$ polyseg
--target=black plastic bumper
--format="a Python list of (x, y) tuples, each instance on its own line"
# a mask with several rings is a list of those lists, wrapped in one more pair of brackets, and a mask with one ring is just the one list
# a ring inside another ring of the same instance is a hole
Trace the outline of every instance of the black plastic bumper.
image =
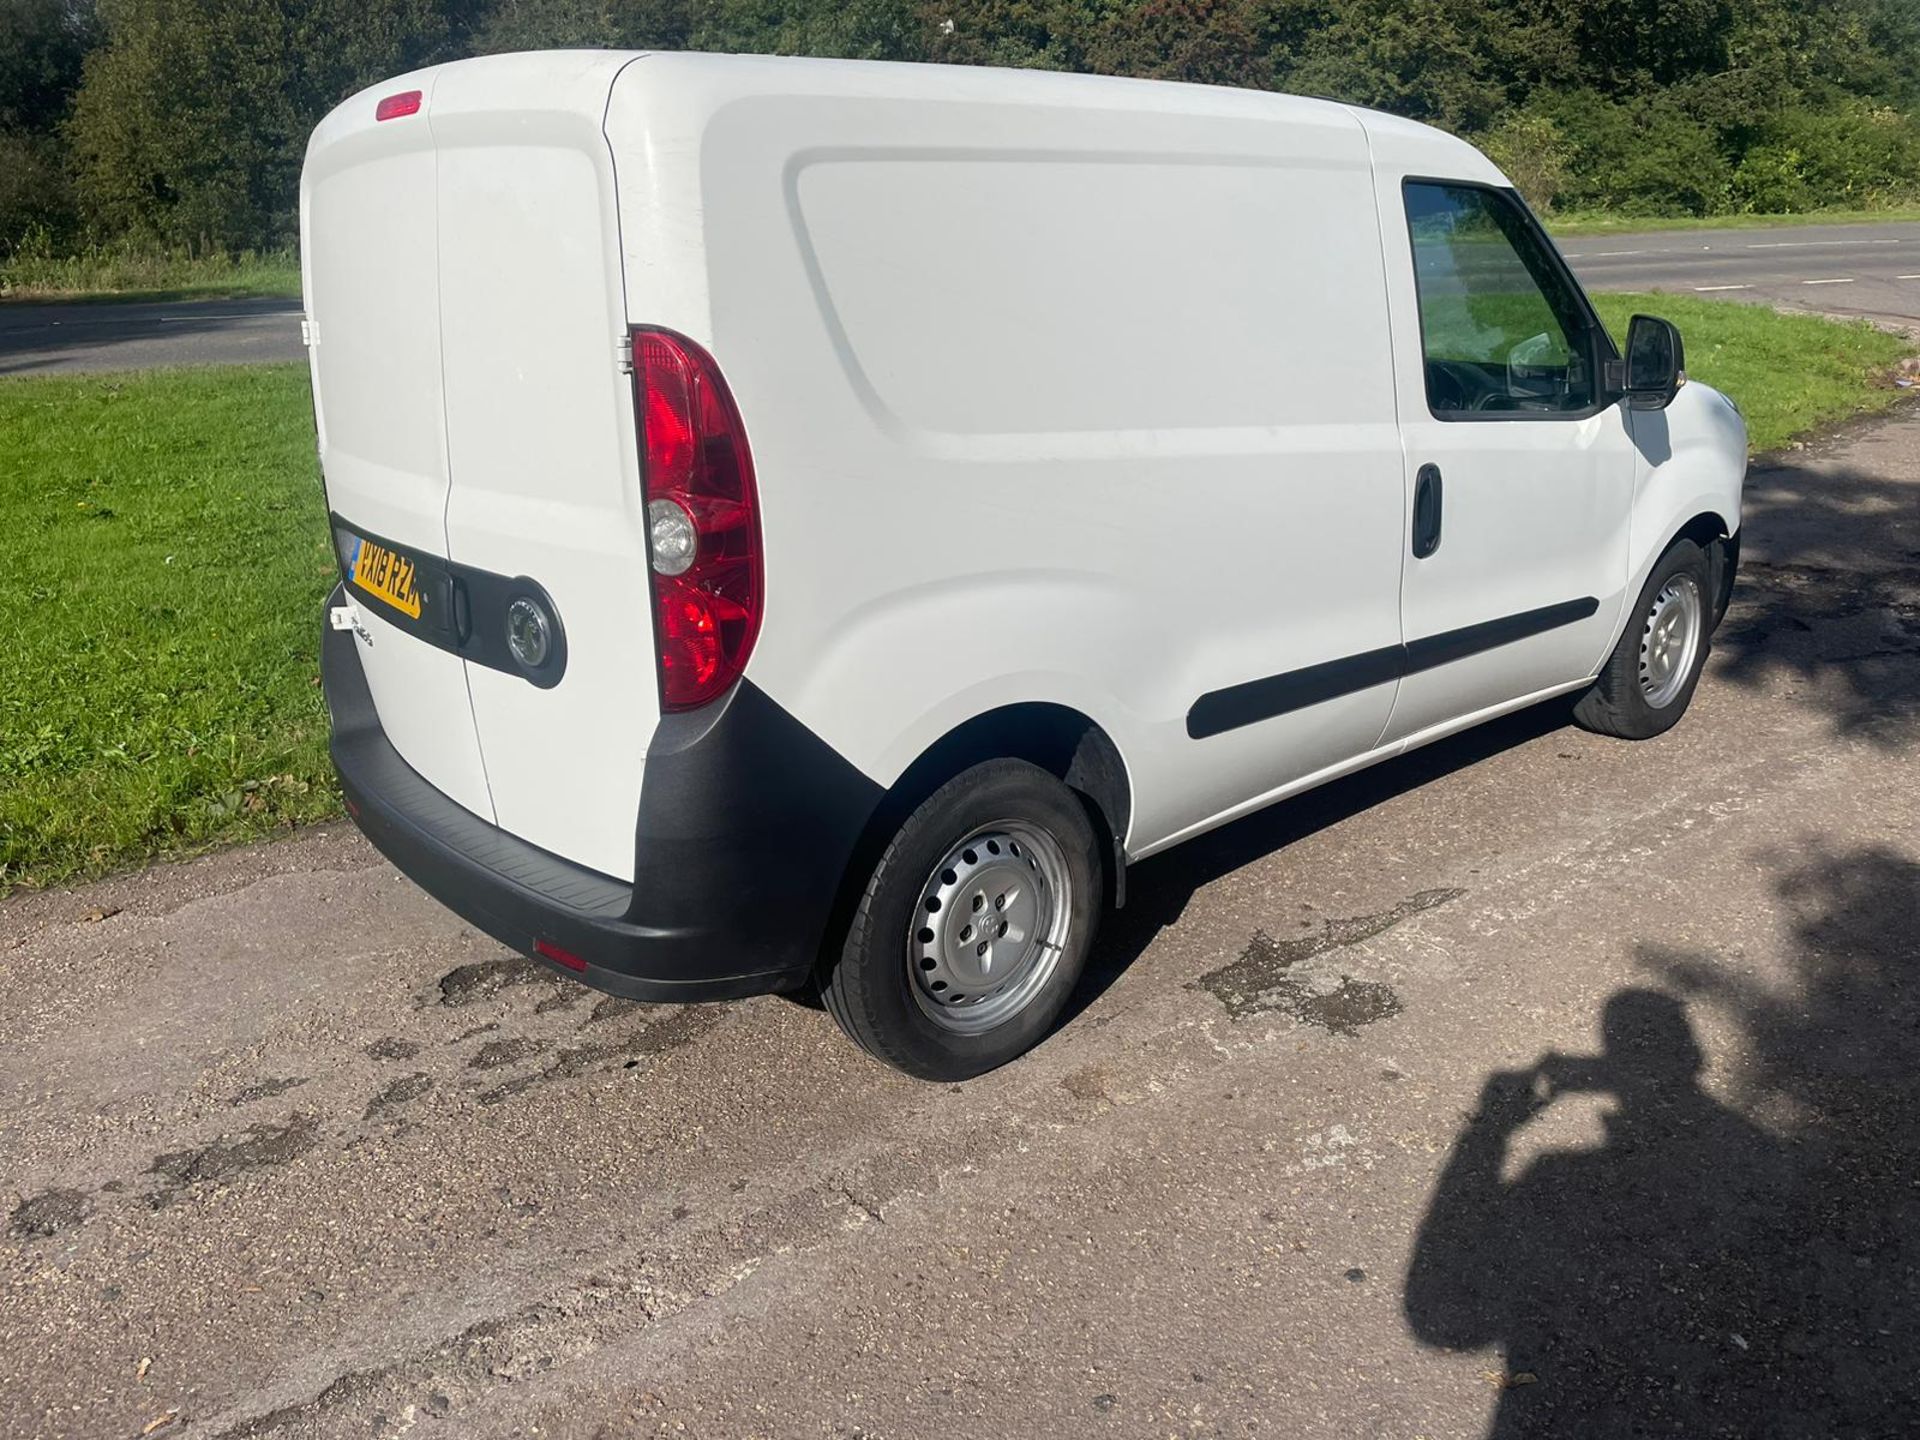
[[(644, 770), (633, 885), (575, 865), (482, 820), (434, 788), (403, 760), (384, 734), (364, 677), (353, 632), (328, 629), (322, 635), (322, 676), (332, 720), (331, 752), (351, 813), (363, 832), (396, 867), (463, 919), (504, 944), (608, 993), (649, 1001), (707, 1000), (798, 988), (813, 970), (849, 858), (880, 797), (879, 788), (747, 682), (699, 714), (666, 716), (657, 730)], [(538, 952), (541, 944), (573, 958), (575, 965)], [(345, 603), (338, 587), (328, 605)]]

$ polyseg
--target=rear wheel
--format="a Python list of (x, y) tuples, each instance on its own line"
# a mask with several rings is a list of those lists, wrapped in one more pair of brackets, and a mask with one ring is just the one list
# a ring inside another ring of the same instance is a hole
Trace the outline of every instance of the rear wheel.
[(1078, 978), (1096, 926), (1103, 877), (1097, 835), (1081, 800), (1052, 774), (1022, 760), (994, 760), (971, 768), (947, 783), (914, 810), (886, 848), (869, 879), (841, 950), (822, 980), (822, 999), (847, 1034), (875, 1057), (920, 1078), (950, 1080), (975, 1076), (1020, 1055), (1048, 1033)]
[(1714, 599), (1707, 556), (1692, 540), (1677, 540), (1655, 565), (1639, 597), (1637, 608), (1596, 683), (1574, 706), (1575, 721), (1595, 732), (1631, 739), (1648, 739), (1672, 727), (1688, 707), (1706, 658)]

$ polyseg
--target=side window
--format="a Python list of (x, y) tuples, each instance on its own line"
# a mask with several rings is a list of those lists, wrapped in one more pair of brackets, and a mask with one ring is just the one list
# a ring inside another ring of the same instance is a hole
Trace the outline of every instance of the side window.
[(1585, 310), (1519, 206), (1502, 192), (1464, 185), (1409, 181), (1404, 188), (1419, 301), (1429, 407), (1441, 416), (1574, 412), (1590, 409), (1595, 399), (1594, 354)]

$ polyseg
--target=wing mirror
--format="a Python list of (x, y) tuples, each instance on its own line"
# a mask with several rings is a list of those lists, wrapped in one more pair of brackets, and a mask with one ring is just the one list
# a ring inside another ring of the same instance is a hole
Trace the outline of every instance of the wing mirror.
[(1660, 410), (1667, 407), (1685, 382), (1683, 343), (1679, 331), (1670, 321), (1643, 314), (1632, 316), (1629, 326), (1622, 389), (1630, 408)]

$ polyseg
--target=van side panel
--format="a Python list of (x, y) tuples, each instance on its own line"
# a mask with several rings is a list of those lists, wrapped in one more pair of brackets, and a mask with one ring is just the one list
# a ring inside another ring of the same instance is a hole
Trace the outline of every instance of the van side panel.
[(566, 674), (553, 689), (475, 663), (467, 666), (474, 717), (499, 825), (520, 838), (605, 874), (631, 880), (644, 753), (658, 717), (646, 544), (630, 379), (623, 371), (626, 323), (612, 162), (602, 127), (608, 87), (629, 56), (571, 52), (500, 57), (449, 68), (435, 91), (432, 116), (438, 155), (439, 291), (452, 488), (446, 514), (448, 545), (461, 564), (540, 583), (554, 602), (567, 642)]
[[(1127, 763), (1134, 801), (1131, 851), (1374, 744), (1392, 707), (1392, 680), (1198, 740), (1188, 733), (1188, 713), (1203, 694), (1399, 644), (1398, 575), (1403, 501), (1380, 248), (1363, 130), (1339, 107), (1266, 95), (1108, 80), (931, 69), (651, 56), (616, 83), (607, 125), (620, 163), (632, 318), (682, 327), (711, 348), (735, 390), (753, 445), (767, 533), (767, 616), (748, 676), (867, 775), (886, 785), (941, 735), (982, 711), (1025, 700), (1072, 705), (1106, 728)], [(683, 226), (635, 251), (642, 192)], [(653, 157), (699, 154), (698, 194)], [(661, 265), (700, 244), (704, 264)], [(651, 157), (652, 191), (628, 179)]]

